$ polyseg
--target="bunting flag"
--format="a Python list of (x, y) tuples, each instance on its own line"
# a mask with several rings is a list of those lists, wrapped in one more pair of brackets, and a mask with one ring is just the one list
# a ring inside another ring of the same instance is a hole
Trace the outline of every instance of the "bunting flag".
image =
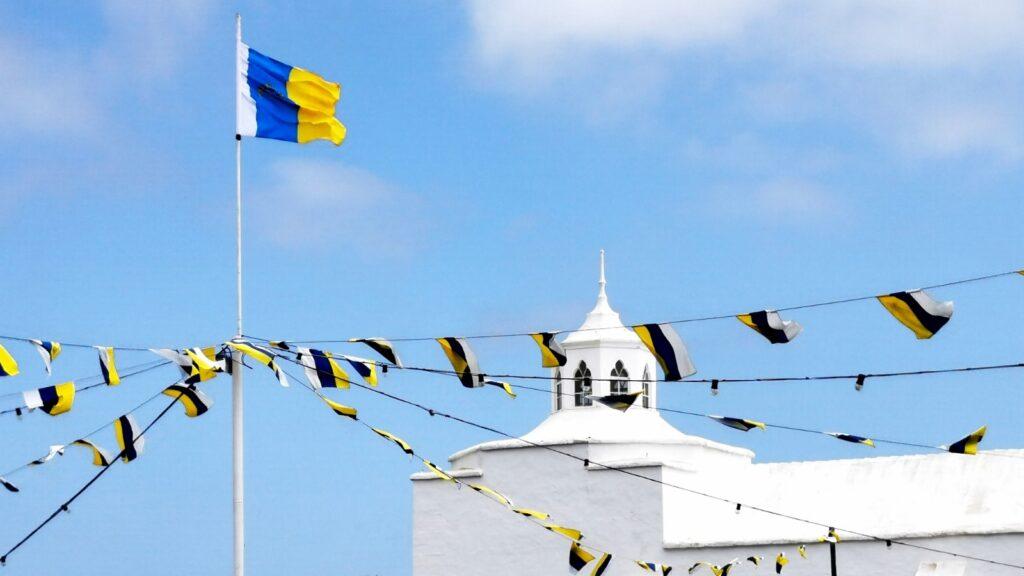
[(807, 554), (805, 545), (799, 545), (797, 549), (799, 554), (803, 559), (807, 559)]
[(352, 356), (342, 356), (364, 380), (368, 385), (375, 387), (378, 385), (378, 379), (376, 367), (376, 363), (370, 360)]
[(364, 343), (389, 362), (400, 368), (403, 366), (401, 360), (392, 344), (388, 340), (381, 338), (351, 338), (348, 342), (359, 343)]
[(590, 398), (605, 406), (619, 411), (624, 412), (632, 406), (637, 398), (644, 392), (638, 390), (637, 392), (622, 394), (612, 394), (604, 396), (590, 396)]
[(354, 420), (358, 420), (356, 408), (343, 405), (321, 395), (321, 399), (338, 415), (350, 418)]
[(758, 567), (760, 566), (760, 562), (763, 561), (763, 556), (749, 556), (746, 560), (751, 563)]
[(428, 460), (424, 459), (423, 464), (433, 473), (439, 478), (453, 483), (457, 483), (457, 480), (452, 476), (445, 472)]
[(483, 377), (479, 369), (476, 356), (465, 339), (453, 337), (445, 337), (436, 339), (444, 351), (459, 379), (464, 387), (474, 388), (483, 386)]
[(561, 367), (566, 364), (567, 358), (564, 349), (560, 343), (555, 340), (556, 332), (539, 332), (530, 335), (540, 349), (542, 358), (542, 367), (549, 368)]
[(608, 553), (603, 553), (591, 572), (591, 576), (600, 576), (604, 573), (611, 561), (612, 555)]
[(784, 552), (780, 552), (776, 558), (775, 568), (776, 574), (781, 574), (783, 569), (789, 562), (788, 558), (786, 557)]
[(467, 484), (472, 489), (486, 495), (509, 508), (514, 507), (510, 499), (502, 494), (486, 486), (478, 484)]
[(677, 381), (696, 373), (684, 343), (670, 324), (641, 324), (632, 327), (646, 346), (658, 361), (663, 370), (665, 381)]
[[(658, 573), (659, 566), (655, 563), (639, 561), (636, 561), (636, 564), (641, 567), (645, 571), (654, 573)], [(674, 569), (670, 566), (665, 565), (661, 565), (660, 568), (662, 576), (667, 576)]]
[(834, 528), (829, 528), (827, 535), (825, 537), (819, 538), (819, 542), (839, 543), (841, 540)]
[(671, 566), (665, 565), (661, 565), (662, 576), (668, 576), (674, 568)]
[(212, 400), (192, 385), (173, 384), (164, 389), (162, 394), (175, 399), (181, 403), (184, 407), (186, 415), (191, 418), (197, 417), (206, 413), (213, 404)]
[(513, 388), (509, 383), (502, 381), (498, 381), (494, 380), (486, 379), (484, 383), (493, 386), (502, 388), (505, 393), (512, 399), (517, 398), (517, 394), (514, 392)]
[(826, 434), (847, 442), (856, 443), (866, 445), (871, 447), (875, 447), (875, 443), (872, 439), (854, 435), (832, 432), (826, 432)]
[(121, 457), (123, 462), (127, 463), (132, 461), (139, 457), (143, 452), (145, 444), (145, 439), (142, 435), (142, 430), (138, 425), (132, 414), (127, 414), (119, 417), (114, 423), (114, 433), (121, 451)]
[(688, 574), (692, 574), (701, 566), (706, 566), (710, 568), (714, 565), (707, 562), (702, 561), (698, 561), (691, 565), (688, 569)]
[(728, 563), (721, 567), (714, 565), (710, 568), (715, 576), (728, 576), (732, 568), (738, 564), (739, 560), (738, 558)]
[(108, 466), (112, 461), (112, 456), (99, 446), (91, 441), (86, 439), (78, 439), (71, 443), (75, 446), (80, 446), (90, 450), (93, 456), (92, 463), (96, 466)]
[(61, 346), (59, 342), (37, 340), (36, 338), (29, 341), (35, 346), (43, 361), (47, 375), (51, 375), (51, 364), (60, 354), (62, 350)]
[(935, 335), (950, 319), (953, 314), (954, 306), (952, 301), (936, 301), (928, 294), (921, 290), (899, 292), (877, 297), (880, 303), (898, 320), (916, 334), (918, 339), (928, 339)]
[(117, 386), (120, 382), (120, 377), (116, 367), (115, 356), (115, 352), (113, 347), (109, 347), (95, 346), (98, 352), (101, 371), (105, 382), (109, 386)]
[(280, 340), (282, 341), (269, 341), (268, 344), (269, 347), (285, 351), (290, 351), (291, 349), (286, 341)]
[(987, 426), (982, 426), (971, 434), (946, 447), (946, 450), (952, 453), (971, 455), (976, 455), (978, 450), (978, 445), (982, 440), (987, 430)]
[(274, 354), (268, 349), (258, 346), (246, 341), (237, 340), (224, 343), (229, 347), (240, 352), (272, 369), (282, 387), (289, 387), (287, 376), (274, 361)]
[(406, 454), (413, 455), (414, 451), (408, 443), (402, 439), (382, 429), (371, 427), (371, 430), (382, 437), (393, 442), (401, 448)]
[(40, 408), (49, 415), (54, 416), (70, 411), (73, 405), (76, 389), (74, 381), (64, 383), (33, 390), (22, 392), (24, 402), (27, 408), (31, 409)]
[(285, 64), (250, 48), (239, 39), (237, 43), (236, 135), (249, 136), (301, 143), (322, 139), (329, 140), (337, 146), (346, 138), (346, 128), (335, 116), (335, 110), (341, 94), (341, 86), (305, 69)]
[(745, 432), (755, 428), (766, 429), (766, 423), (755, 421), (747, 419), (721, 416), (715, 415), (708, 415), (708, 418), (712, 419), (728, 427)]
[(744, 324), (759, 333), (773, 344), (780, 344), (787, 343), (795, 339), (802, 329), (801, 325), (795, 321), (786, 321), (782, 319), (778, 312), (770, 310), (764, 310), (736, 316)]
[(569, 560), (570, 571), (572, 574), (576, 574), (590, 562), (594, 560), (594, 556), (579, 546), (578, 542), (574, 541), (570, 543)]
[(232, 361), (213, 347), (206, 348), (193, 348), (182, 351), (171, 349), (149, 349), (155, 354), (172, 362), (178, 366), (184, 376), (183, 383), (188, 384), (195, 384), (215, 378), (219, 372), (231, 372)]
[(513, 508), (512, 511), (518, 514), (532, 518), (542, 520), (546, 520), (550, 517), (547, 513), (531, 509), (521, 508)]
[(16, 486), (4, 478), (0, 476), (0, 484), (2, 484), (5, 489), (12, 493), (16, 493), (20, 491)]
[(547, 523), (543, 524), (544, 528), (552, 532), (560, 534), (572, 540), (577, 541), (581, 540), (583, 536), (579, 530), (554, 524)]
[(0, 343), (0, 377), (7, 376), (16, 376), (19, 372), (18, 364), (11, 354)]
[(302, 365), (307, 378), (314, 389), (329, 388), (339, 388), (346, 389), (350, 388), (350, 382), (348, 374), (339, 365), (330, 352), (307, 348), (298, 347), (297, 359)]
[(49, 448), (48, 454), (43, 457), (39, 458), (28, 463), (28, 466), (37, 466), (45, 464), (52, 460), (55, 457), (59, 455), (63, 457), (65, 446), (63, 445), (51, 445)]

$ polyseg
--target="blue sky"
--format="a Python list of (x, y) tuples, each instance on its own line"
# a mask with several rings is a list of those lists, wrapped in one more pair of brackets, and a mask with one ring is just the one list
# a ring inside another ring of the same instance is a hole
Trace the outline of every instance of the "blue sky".
[[(1021, 267), (1024, 130), (1020, 3), (727, 2), (650, 2), (567, 2), (539, 9), (522, 2), (322, 2), (299, 9), (269, 1), (213, 6), (177, 0), (154, 7), (115, 1), (1, 8), (0, 63), (6, 90), (0, 101), (5, 310), (2, 334), (80, 342), (150, 347), (209, 344), (234, 333), (233, 15), (242, 12), (247, 43), (285, 62), (310, 69), (344, 85), (339, 114), (350, 134), (342, 148), (249, 140), (244, 143), (246, 332), (265, 337), (435, 336), (576, 327), (594, 302), (598, 249), (607, 249), (610, 301), (628, 323), (753, 310), (905, 289)], [(402, 574), (411, 570), (410, 475), (417, 467), (378, 439), (332, 415), (301, 389), (280, 390), (269, 372), (255, 371), (247, 379), (247, 482), (250, 575), (337, 570), (352, 574)], [(217, 405), (194, 422), (175, 412), (153, 429), (144, 457), (114, 469), (76, 505), (11, 558), (7, 574), (99, 573), (144, 567), (149, 574), (224, 574), (230, 567), (230, 396), (227, 378), (207, 387)], [(917, 341), (873, 302), (800, 312), (804, 333), (788, 346), (771, 346), (733, 320), (680, 327), (702, 376), (753, 376), (897, 370), (1020, 361), (1023, 277), (935, 291), (957, 303), (954, 319), (933, 341)], [(989, 423), (986, 447), (1019, 447), (1020, 374), (1005, 372), (872, 382), (859, 394), (848, 384), (732, 385), (712, 399), (704, 387), (664, 386), (661, 405), (939, 445)], [(175, 378), (168, 369), (81, 397), (67, 416), (3, 417), (5, 471), (116, 417)], [(451, 377), (389, 374), (382, 387), (515, 433), (526, 432), (546, 415), (548, 396), (526, 392), (513, 402), (494, 390), (464, 391)], [(10, 546), (92, 475), (84, 454), (73, 454), (13, 478), (24, 491), (0, 498), (0, 546)], [(343, 396), (368, 421), (404, 437), (434, 461), (488, 437), (355, 390)], [(762, 461), (896, 454), (781, 431), (744, 435), (704, 421), (668, 416), (683, 431), (751, 447)], [(12, 344), (24, 375), (3, 382), (11, 392), (96, 373), (91, 351), (66, 350), (48, 381), (32, 348)], [(543, 374), (531, 340), (480, 341), (477, 351), (485, 370)], [(442, 366), (445, 358), (432, 342), (400, 349), (408, 365)], [(122, 366), (151, 359), (124, 353)], [(109, 430), (96, 439), (113, 447)]]

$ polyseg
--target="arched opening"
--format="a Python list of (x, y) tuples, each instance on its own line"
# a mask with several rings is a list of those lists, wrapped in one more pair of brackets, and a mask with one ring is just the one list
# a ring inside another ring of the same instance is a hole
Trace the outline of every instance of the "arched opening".
[(556, 411), (562, 409), (562, 386), (561, 375), (560, 370), (556, 370), (554, 375), (555, 391), (555, 407)]
[(625, 368), (621, 360), (618, 360), (611, 372), (610, 387), (610, 394), (625, 394), (629, 392), (628, 372)]
[(643, 408), (650, 408), (650, 379), (648, 367), (645, 365), (643, 374), (642, 383), (642, 404)]
[(592, 406), (592, 401), (589, 397), (592, 393), (592, 387), (591, 372), (585, 362), (581, 361), (574, 375), (575, 389), (575, 406)]

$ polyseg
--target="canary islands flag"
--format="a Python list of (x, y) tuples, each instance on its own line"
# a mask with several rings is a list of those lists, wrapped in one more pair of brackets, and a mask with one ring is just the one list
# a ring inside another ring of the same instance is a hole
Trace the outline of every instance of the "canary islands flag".
[(312, 72), (285, 64), (250, 48), (239, 39), (237, 43), (237, 104), (236, 133), (240, 136), (248, 136), (303, 143), (324, 138), (339, 146), (346, 138), (346, 128), (334, 116), (341, 89), (339, 84), (328, 81)]

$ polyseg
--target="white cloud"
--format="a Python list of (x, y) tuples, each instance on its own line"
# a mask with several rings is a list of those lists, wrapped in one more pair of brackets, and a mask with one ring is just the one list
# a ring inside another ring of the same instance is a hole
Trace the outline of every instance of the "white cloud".
[(297, 249), (312, 247), (330, 250), (347, 247), (357, 248), (364, 257), (403, 256), (416, 251), (427, 234), (427, 219), (423, 214), (425, 207), (418, 197), (402, 190), (365, 170), (334, 161), (302, 159), (280, 160), (272, 166), (270, 180), (267, 186), (257, 186), (251, 202), (255, 223), (264, 235), (280, 246)]
[(756, 223), (769, 227), (786, 227), (797, 221), (808, 223), (829, 221), (845, 211), (843, 202), (838, 194), (812, 181), (798, 178), (784, 178), (747, 186), (733, 186), (716, 190), (711, 196), (710, 207), (712, 211), (726, 216), (743, 218), (750, 226)]
[[(1024, 4), (1016, 0), (965, 2), (954, 0), (834, 0), (789, 0), (700, 2), (693, 0), (576, 0), (538, 4), (527, 0), (467, 0), (472, 36), (471, 46), (475, 75), (485, 85), (508, 94), (569, 100), (587, 121), (634, 123), (637, 108), (658, 115), (657, 104), (672, 94), (674, 104), (684, 109), (699, 97), (720, 114), (747, 115), (750, 125), (819, 121), (844, 123), (907, 155), (926, 158), (946, 158), (986, 153), (1000, 160), (1021, 160), (1024, 122), (1008, 105), (1024, 99), (1024, 42)], [(633, 82), (637, 68), (658, 81)]]

